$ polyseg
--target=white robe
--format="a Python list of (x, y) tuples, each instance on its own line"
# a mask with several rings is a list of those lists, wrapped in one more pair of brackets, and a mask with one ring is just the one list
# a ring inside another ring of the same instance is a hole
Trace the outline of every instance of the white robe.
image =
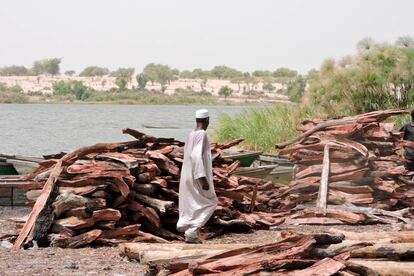
[[(179, 220), (177, 224), (177, 231), (184, 232), (190, 228), (194, 227), (201, 228), (209, 219), (213, 213), (217, 205), (217, 199), (214, 188), (213, 180), (211, 151), (206, 131), (202, 130), (194, 130), (188, 135), (184, 149), (184, 159), (181, 174), (179, 189)], [(199, 178), (205, 177), (209, 185), (209, 190), (203, 190)]]

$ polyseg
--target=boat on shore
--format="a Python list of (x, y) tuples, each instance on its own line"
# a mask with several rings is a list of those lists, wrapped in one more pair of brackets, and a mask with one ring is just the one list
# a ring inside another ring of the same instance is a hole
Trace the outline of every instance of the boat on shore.
[(143, 129), (144, 128), (157, 129), (179, 129), (179, 127), (173, 126), (166, 126), (156, 125), (152, 125), (142, 124)]
[(251, 167), (240, 167), (236, 169), (234, 173), (237, 175), (244, 176), (252, 177), (257, 178), (266, 179), (269, 175), (278, 165), (267, 165), (269, 166)]
[(234, 161), (239, 160), (240, 162), (240, 167), (250, 167), (253, 163), (256, 159), (257, 160), (262, 153), (261, 151), (249, 151), (239, 150), (241, 151), (233, 152), (225, 152), (223, 156), (225, 158), (231, 159)]

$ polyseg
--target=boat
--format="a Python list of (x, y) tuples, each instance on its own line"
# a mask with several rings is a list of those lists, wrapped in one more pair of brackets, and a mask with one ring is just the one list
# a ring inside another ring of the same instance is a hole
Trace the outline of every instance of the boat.
[(266, 165), (268, 166), (252, 167), (240, 167), (236, 169), (234, 173), (237, 175), (244, 176), (259, 178), (263, 179), (267, 179), (269, 175), (278, 165)]
[[(39, 166), (37, 165), (45, 159), (36, 157), (31, 157), (16, 155), (12, 155), (0, 154), (0, 163), (2, 159), (5, 167), (8, 166), (9, 168), (7, 172), (3, 173), (2, 174), (1, 167), (0, 165), (0, 175), (11, 175), (16, 174), (25, 175), (31, 173)], [(12, 170), (10, 169), (10, 165), (14, 169)]]
[(164, 126), (150, 125), (142, 124), (142, 127), (146, 128), (159, 129), (179, 129), (179, 127), (173, 126)]
[(223, 157), (226, 158), (231, 159), (234, 161), (239, 160), (240, 162), (240, 167), (250, 167), (255, 160), (263, 153), (259, 151), (247, 151), (241, 150), (243, 151), (231, 152), (224, 152), (224, 153)]

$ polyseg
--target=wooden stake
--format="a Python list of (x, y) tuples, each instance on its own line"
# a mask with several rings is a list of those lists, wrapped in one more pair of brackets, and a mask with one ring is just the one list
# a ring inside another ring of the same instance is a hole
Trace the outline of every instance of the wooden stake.
[(324, 150), (323, 166), (322, 171), (320, 186), (319, 190), (317, 203), (316, 207), (325, 215), (326, 215), (327, 203), (328, 196), (329, 172), (330, 168), (329, 151), (329, 145), (325, 145)]

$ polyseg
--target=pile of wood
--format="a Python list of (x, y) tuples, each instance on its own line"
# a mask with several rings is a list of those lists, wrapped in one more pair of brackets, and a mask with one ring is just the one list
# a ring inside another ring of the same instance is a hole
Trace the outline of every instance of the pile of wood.
[(394, 124), (384, 122), (389, 116), (407, 114), (408, 110), (387, 110), (373, 112), (356, 116), (323, 121), (324, 120), (305, 121), (300, 128), (303, 134), (292, 140), (276, 146), (281, 149), (291, 144), (295, 145), (280, 151), (280, 155), (287, 158), (296, 164), (297, 168), (294, 178), (289, 187), (267, 193), (269, 205), (283, 216), (285, 224), (346, 224), (412, 222), (413, 214), (411, 209), (414, 205), (413, 181), (412, 183), (413, 172), (408, 172), (403, 165), (403, 156), (397, 152), (404, 146), (412, 147), (412, 143), (401, 140), (401, 133), (394, 130)]
[[(326, 233), (308, 234), (297, 232), (281, 232), (278, 241), (269, 244), (259, 245), (233, 244), (203, 244), (199, 245), (177, 244), (156, 244), (126, 243), (119, 246), (121, 255), (138, 260), (144, 264), (150, 264), (158, 275), (198, 275), (202, 274), (239, 275), (303, 275), (410, 275), (414, 268), (414, 250), (413, 239), (414, 235), (413, 231), (393, 232), (381, 232), (379, 236), (372, 232), (364, 233), (344, 232), (334, 229)], [(275, 231), (272, 235), (278, 235)]]
[[(178, 194), (180, 171), (183, 160), (183, 143), (174, 139), (156, 138), (131, 129), (124, 129), (124, 133), (134, 136), (135, 141), (110, 144), (100, 144), (83, 148), (68, 154), (62, 154), (40, 163), (39, 167), (32, 174), (25, 177), (24, 187), (28, 190), (27, 196), (33, 209), (15, 244), (15, 249), (34, 240), (45, 245), (64, 247), (79, 247), (90, 243), (110, 245), (128, 241), (164, 241), (174, 239), (181, 240), (182, 236), (176, 232), (176, 224), (178, 220)], [(278, 221), (269, 214), (261, 212), (251, 213), (259, 203), (255, 200), (259, 186), (270, 188), (274, 185), (270, 181), (232, 175), (239, 163), (226, 160), (221, 157), (222, 151), (241, 142), (237, 140), (223, 145), (212, 144), (214, 180), (219, 203), (206, 231), (206, 238), (234, 229), (268, 228)]]

